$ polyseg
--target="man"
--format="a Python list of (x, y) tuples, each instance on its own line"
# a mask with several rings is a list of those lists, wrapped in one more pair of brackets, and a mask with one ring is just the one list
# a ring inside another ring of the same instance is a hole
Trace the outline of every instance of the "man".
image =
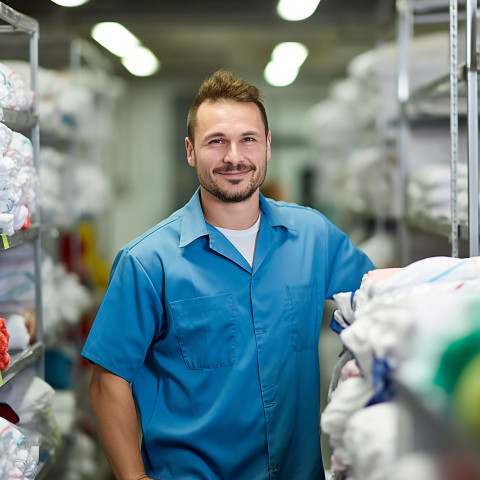
[[(91, 383), (91, 397), (103, 449), (117, 479), (248, 480), (264, 479), (305, 480), (324, 479), (319, 440), (319, 384), (318, 343), (324, 300), (337, 292), (358, 289), (363, 274), (374, 268), (369, 259), (352, 245), (349, 239), (315, 210), (264, 198), (259, 192), (271, 154), (271, 134), (258, 88), (222, 70), (205, 79), (188, 114), (187, 163), (196, 169), (200, 187), (187, 205), (119, 251), (113, 266), (109, 286), (81, 355), (95, 364)], [(136, 405), (140, 415), (143, 435), (141, 453), (138, 443)]]

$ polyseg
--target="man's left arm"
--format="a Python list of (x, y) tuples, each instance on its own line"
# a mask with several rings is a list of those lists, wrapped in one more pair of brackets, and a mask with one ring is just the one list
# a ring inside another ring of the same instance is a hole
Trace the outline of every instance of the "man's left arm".
[(375, 269), (375, 266), (365, 253), (355, 246), (347, 235), (328, 221), (328, 245), (326, 255), (327, 270), (326, 287), (326, 298), (332, 298), (335, 293), (353, 291), (359, 288), (364, 274)]

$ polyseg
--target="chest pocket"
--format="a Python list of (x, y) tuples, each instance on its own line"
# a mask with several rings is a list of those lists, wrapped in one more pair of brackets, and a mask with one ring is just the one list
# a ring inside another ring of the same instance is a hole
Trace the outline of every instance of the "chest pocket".
[(311, 285), (303, 285), (299, 286), (287, 286), (287, 294), (289, 299), (290, 307), (291, 324), (292, 330), (291, 332), (292, 350), (297, 351), (311, 350), (317, 347), (317, 327), (318, 325), (315, 287)]
[(184, 361), (188, 369), (195, 370), (230, 366), (235, 364), (236, 342), (235, 313), (232, 294), (226, 294), (189, 299), (172, 302), (170, 304), (177, 336)]

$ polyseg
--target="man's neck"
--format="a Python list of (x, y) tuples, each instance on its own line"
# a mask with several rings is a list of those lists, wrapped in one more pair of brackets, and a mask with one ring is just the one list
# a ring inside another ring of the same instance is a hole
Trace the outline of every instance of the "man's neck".
[(258, 220), (259, 212), (259, 194), (258, 190), (249, 198), (242, 202), (236, 202), (228, 203), (220, 200), (208, 192), (201, 188), (201, 201), (203, 213), (207, 222), (216, 227), (224, 228), (234, 230), (244, 230), (251, 227)]

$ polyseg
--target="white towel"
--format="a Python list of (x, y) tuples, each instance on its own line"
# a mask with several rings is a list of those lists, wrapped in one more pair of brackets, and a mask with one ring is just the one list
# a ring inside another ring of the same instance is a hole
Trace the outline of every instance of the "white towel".
[(8, 347), (9, 351), (22, 350), (28, 346), (30, 342), (30, 335), (27, 328), (26, 324), (26, 320), (24, 316), (19, 314), (10, 314), (6, 319), (6, 327), (8, 332), (10, 336)]

